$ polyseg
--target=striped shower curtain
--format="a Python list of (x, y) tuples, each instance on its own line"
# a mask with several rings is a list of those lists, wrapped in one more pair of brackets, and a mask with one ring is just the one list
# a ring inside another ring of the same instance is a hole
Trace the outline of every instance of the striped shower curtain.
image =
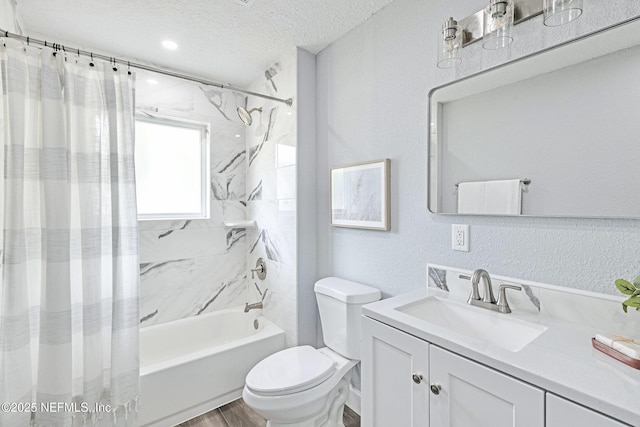
[(124, 70), (113, 71), (111, 64), (96, 62), (92, 67), (87, 60), (47, 48), (40, 50), (6, 40), (7, 47), (0, 44), (1, 101), (0, 106), (0, 164), (3, 168), (0, 189), (0, 258), (0, 425), (4, 427), (23, 426), (133, 425), (139, 386), (139, 291), (137, 221), (134, 170), (134, 78)]

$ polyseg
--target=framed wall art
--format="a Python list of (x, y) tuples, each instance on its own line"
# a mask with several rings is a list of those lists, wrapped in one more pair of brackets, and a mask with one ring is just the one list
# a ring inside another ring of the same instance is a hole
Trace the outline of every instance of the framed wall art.
[(330, 173), (331, 217), (331, 225), (338, 227), (360, 228), (378, 230), (390, 230), (390, 197), (389, 192), (390, 182), (390, 159), (384, 159), (373, 161), (331, 168)]

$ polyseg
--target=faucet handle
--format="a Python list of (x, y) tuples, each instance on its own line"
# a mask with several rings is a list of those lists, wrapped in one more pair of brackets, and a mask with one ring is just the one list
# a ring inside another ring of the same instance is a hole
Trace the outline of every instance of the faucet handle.
[(520, 291), (523, 289), (519, 286), (503, 284), (499, 286), (499, 294), (497, 302), (498, 311), (502, 313), (512, 313), (508, 303), (506, 296), (506, 290), (511, 289)]
[(266, 278), (267, 271), (267, 267), (266, 263), (263, 258), (259, 258), (256, 262), (256, 268), (250, 270), (251, 272), (252, 279), (254, 279), (254, 273), (257, 273), (258, 279), (263, 280)]
[[(471, 286), (472, 284), (472, 290), (467, 302), (470, 303), (471, 300), (481, 300), (479, 293), (478, 287), (478, 283), (472, 281)], [(460, 274), (458, 277), (461, 279), (470, 280), (471, 280), (471, 276)]]

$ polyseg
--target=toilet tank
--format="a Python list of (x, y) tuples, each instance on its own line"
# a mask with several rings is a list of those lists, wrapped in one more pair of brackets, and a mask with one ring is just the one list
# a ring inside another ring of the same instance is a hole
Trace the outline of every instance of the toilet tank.
[(324, 342), (326, 346), (345, 357), (355, 360), (360, 360), (361, 324), (361, 309), (362, 305), (376, 301), (381, 298), (380, 290), (355, 282), (333, 277), (327, 277), (316, 282), (314, 289), (319, 310)]

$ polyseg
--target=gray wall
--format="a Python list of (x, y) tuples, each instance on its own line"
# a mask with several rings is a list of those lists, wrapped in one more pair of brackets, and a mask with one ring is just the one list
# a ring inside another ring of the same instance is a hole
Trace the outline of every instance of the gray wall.
[[(559, 28), (545, 28), (539, 17), (514, 27), (515, 42), (510, 49), (495, 52), (483, 51), (479, 43), (463, 49), (463, 66), (454, 70), (439, 70), (435, 65), (438, 33), (442, 23), (449, 16), (463, 18), (485, 7), (485, 0), (447, 1), (397, 0), (362, 25), (322, 51), (317, 58), (317, 151), (318, 200), (328, 200), (328, 169), (333, 166), (386, 157), (391, 159), (392, 230), (388, 232), (330, 228), (328, 203), (321, 204), (318, 213), (318, 257), (319, 277), (332, 274), (379, 287), (387, 297), (425, 286), (427, 262), (472, 269), (482, 267), (493, 273), (577, 288), (614, 293), (613, 280), (619, 277), (631, 278), (640, 273), (640, 222), (633, 220), (597, 220), (589, 219), (446, 217), (428, 213), (426, 203), (427, 159), (427, 94), (431, 88), (640, 14), (640, 1), (607, 1), (585, 0), (585, 15), (572, 25)], [(471, 227), (471, 253), (453, 252), (451, 248), (451, 223), (469, 223)]]

